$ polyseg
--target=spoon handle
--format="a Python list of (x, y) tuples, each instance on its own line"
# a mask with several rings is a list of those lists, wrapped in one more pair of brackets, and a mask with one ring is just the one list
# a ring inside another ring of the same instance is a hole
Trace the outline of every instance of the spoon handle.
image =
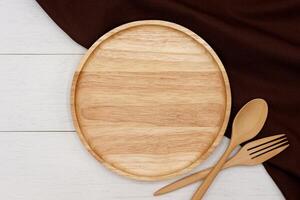
[(203, 183), (202, 183), (194, 194), (192, 198), (192, 200), (200, 200), (203, 196), (215, 178), (220, 170), (221, 170), (227, 159), (232, 151), (234, 150), (235, 146), (233, 145), (229, 145), (229, 146), (220, 159), (217, 163), (213, 168), (205, 179)]
[[(212, 167), (205, 169), (180, 179), (165, 186), (158, 190), (154, 193), (154, 196), (162, 195), (168, 193), (182, 188), (186, 186), (197, 182), (206, 177), (212, 169)], [(226, 162), (222, 168), (223, 169), (229, 168), (239, 164), (240, 163), (232, 162), (230, 160)]]

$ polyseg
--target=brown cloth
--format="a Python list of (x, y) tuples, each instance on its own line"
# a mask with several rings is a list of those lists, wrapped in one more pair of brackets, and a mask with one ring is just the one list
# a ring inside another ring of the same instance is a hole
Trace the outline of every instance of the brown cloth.
[[(258, 137), (263, 137), (280, 133), (286, 133), (291, 146), (286, 150), (266, 163), (264, 165), (287, 199), (300, 200), (300, 151), (299, 147), (300, 135), (300, 0), (230, 0), (226, 1), (214, 0), (90, 0), (37, 0), (40, 5), (65, 32), (78, 43), (88, 48), (102, 35), (117, 26), (132, 21), (150, 19), (159, 19), (174, 22), (189, 28), (207, 41), (214, 49), (222, 61), (227, 71), (231, 85), (233, 106), (230, 123), (237, 112), (246, 102), (254, 98), (259, 97), (266, 99), (269, 105), (269, 115), (265, 126)], [(230, 137), (230, 124), (226, 134)]]

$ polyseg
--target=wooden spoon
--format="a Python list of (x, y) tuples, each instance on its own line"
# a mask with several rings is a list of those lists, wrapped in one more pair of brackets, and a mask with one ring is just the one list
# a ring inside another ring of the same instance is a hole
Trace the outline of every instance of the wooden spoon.
[[(250, 142), (245, 145), (232, 157), (224, 164), (222, 169), (224, 169), (235, 166), (246, 166), (257, 165), (262, 163), (270, 159), (286, 149), (289, 145), (285, 134), (279, 134), (277, 135), (271, 136), (256, 140)], [(158, 190), (154, 194), (154, 196), (162, 195), (173, 191), (179, 189), (203, 179), (208, 175), (212, 168), (207, 168), (207, 169), (200, 171), (180, 179), (174, 182), (169, 184)]]
[(233, 122), (232, 130), (232, 134), (230, 143), (227, 149), (222, 156), (218, 162), (211, 171), (208, 175), (204, 181), (194, 194), (191, 200), (197, 200), (201, 199), (218, 173), (222, 168), (228, 157), (233, 150), (240, 144), (255, 137), (261, 130), (266, 120), (268, 111), (268, 107), (266, 102), (262, 99), (254, 99), (249, 102), (245, 105), (241, 109), (236, 116)]

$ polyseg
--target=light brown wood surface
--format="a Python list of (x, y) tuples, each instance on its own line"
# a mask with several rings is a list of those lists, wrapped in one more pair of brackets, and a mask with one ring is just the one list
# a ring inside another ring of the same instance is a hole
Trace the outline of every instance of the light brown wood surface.
[(232, 129), (231, 139), (229, 144), (226, 150), (222, 156), (210, 172), (201, 185), (193, 195), (192, 200), (200, 200), (204, 195), (211, 184), (225, 163), (227, 159), (233, 150), (239, 145), (253, 138), (260, 132), (264, 125), (267, 118), (268, 112), (268, 106), (265, 100), (261, 99), (253, 99), (243, 106), (240, 110), (235, 117), (233, 122)]
[(224, 68), (220, 60), (208, 44), (193, 32), (177, 24), (161, 21), (152, 20), (133, 22), (117, 27), (100, 38), (89, 50), (83, 58), (74, 76), (71, 97), (73, 120), (77, 131), (83, 143), (96, 159), (100, 161), (107, 167), (120, 174), (135, 179), (152, 181), (172, 177), (188, 171), (205, 160), (218, 144), (227, 126), (231, 105), (231, 100), (229, 82)]

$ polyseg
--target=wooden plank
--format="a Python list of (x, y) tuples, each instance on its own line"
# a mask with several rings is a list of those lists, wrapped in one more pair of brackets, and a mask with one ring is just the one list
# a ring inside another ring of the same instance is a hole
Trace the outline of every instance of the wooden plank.
[(0, 0), (0, 22), (1, 26), (0, 37), (0, 54), (47, 54), (82, 54), (86, 50), (75, 42), (57, 26), (38, 4), (36, 1), (20, 0)]
[(72, 124), (70, 106), (70, 91), (73, 74), (82, 55), (17, 55), (0, 55), (0, 95), (0, 131), (35, 131), (40, 130), (47, 131), (73, 131), (74, 129)]
[[(159, 199), (152, 196), (152, 192), (171, 181), (151, 182), (140, 182), (124, 178), (113, 173), (100, 164), (84, 149), (75, 133), (47, 132), (40, 133), (12, 132), (4, 133), (3, 131), (0, 135), (0, 159), (6, 162), (1, 162), (0, 178), (1, 199), (19, 200), (24, 199), (39, 200), (42, 196), (43, 200), (62, 199), (83, 200), (81, 199), (97, 200), (101, 199), (120, 200), (130, 200), (134, 199), (143, 200)], [(215, 200), (224, 199), (226, 200), (239, 199), (250, 200), (256, 199), (273, 200), (279, 200), (283, 199), (281, 194), (265, 171), (262, 166), (255, 167), (238, 167), (224, 171), (219, 176), (204, 199)], [(158, 198), (161, 200), (176, 200), (189, 199), (198, 184), (196, 184)], [(213, 155), (202, 167), (207, 166), (213, 163), (226, 147), (228, 140), (224, 140), (222, 144)]]

